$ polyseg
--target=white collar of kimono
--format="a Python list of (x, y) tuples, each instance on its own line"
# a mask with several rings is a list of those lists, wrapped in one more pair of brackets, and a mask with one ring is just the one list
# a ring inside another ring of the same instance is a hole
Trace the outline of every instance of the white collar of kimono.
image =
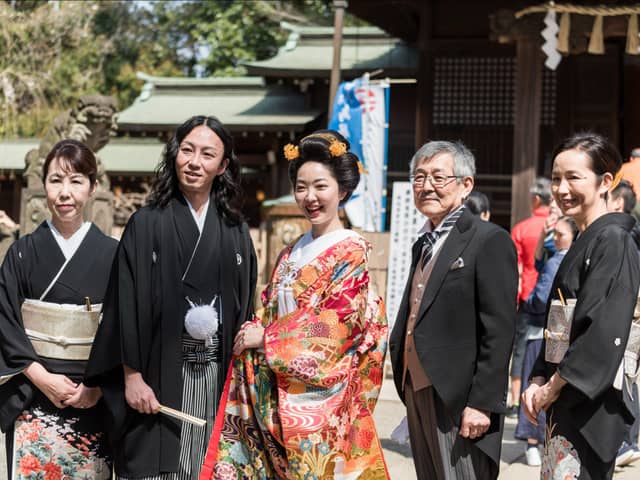
[(204, 206), (200, 215), (198, 215), (196, 211), (186, 196), (183, 195), (186, 201), (190, 211), (196, 224), (200, 234), (202, 234), (209, 206), (210, 199), (208, 198)]
[(63, 236), (56, 228), (51, 221), (47, 220), (47, 223), (52, 233), (66, 260), (69, 260), (75, 254), (88, 232), (91, 226), (91, 222), (84, 222), (81, 226), (70, 238), (66, 239)]
[(283, 268), (277, 291), (278, 316), (280, 317), (289, 314), (297, 309), (297, 302), (293, 293), (292, 285), (295, 281), (296, 273), (298, 270), (318, 256), (324, 251), (333, 245), (349, 237), (360, 237), (357, 233), (351, 230), (341, 229), (326, 234), (314, 239), (309, 231), (303, 235), (299, 241), (295, 244), (286, 262), (281, 265)]
[(358, 237), (360, 234), (348, 229), (340, 229), (328, 233), (314, 239), (310, 231), (306, 232), (295, 245), (290, 253), (288, 261), (294, 264), (294, 268), (298, 269), (307, 264), (325, 250), (331, 246), (349, 237)]

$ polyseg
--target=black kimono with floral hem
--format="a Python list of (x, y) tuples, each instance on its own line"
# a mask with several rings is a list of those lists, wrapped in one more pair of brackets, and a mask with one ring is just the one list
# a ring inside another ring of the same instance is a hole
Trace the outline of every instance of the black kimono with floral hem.
[[(576, 454), (582, 475), (575, 478), (598, 478), (608, 475), (624, 435), (625, 424), (630, 424), (633, 418), (625, 403), (627, 392), (614, 389), (613, 384), (623, 356), (628, 337), (640, 281), (640, 264), (636, 246), (629, 233), (635, 223), (631, 216), (620, 213), (611, 213), (598, 218), (578, 237), (560, 265), (551, 290), (547, 311), (552, 300), (559, 299), (559, 289), (566, 300), (577, 299), (570, 335), (570, 346), (563, 360), (557, 365), (545, 362), (545, 343), (530, 377), (542, 376), (548, 379), (556, 370), (567, 383), (547, 413), (547, 449), (562, 443), (566, 451), (561, 452), (560, 458)], [(553, 439), (564, 431), (561, 443)], [(543, 476), (546, 467), (543, 461)], [(572, 462), (564, 461), (565, 466)]]
[[(51, 373), (65, 375), (75, 382), (82, 381), (87, 362), (80, 360), (68, 360), (42, 357), (37, 354), (26, 334), (21, 315), (21, 306), (25, 299), (39, 299), (66, 261), (48, 225), (45, 221), (32, 234), (24, 236), (12, 244), (6, 255), (0, 271), (0, 374), (6, 381), (0, 385), (0, 426), (6, 434), (7, 466), (11, 471), (12, 447), (15, 439), (17, 443), (15, 461), (23, 465), (16, 478), (27, 478), (31, 475), (43, 475), (48, 472), (55, 476), (56, 472), (71, 478), (111, 478), (111, 455), (105, 433), (106, 427), (103, 401), (90, 409), (82, 410), (69, 407), (58, 410), (21, 372), (33, 362), (39, 362)], [(118, 241), (104, 235), (95, 225), (91, 225), (86, 235), (43, 301), (61, 304), (84, 305), (87, 296), (93, 304), (102, 303)], [(65, 336), (64, 330), (58, 329), (59, 336)]]

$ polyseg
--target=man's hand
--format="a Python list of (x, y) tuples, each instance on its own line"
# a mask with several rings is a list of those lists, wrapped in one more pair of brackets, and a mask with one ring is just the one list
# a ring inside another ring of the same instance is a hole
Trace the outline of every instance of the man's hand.
[(152, 389), (143, 379), (141, 373), (125, 365), (124, 367), (125, 373), (125, 397), (129, 406), (140, 413), (150, 414), (154, 414), (158, 413), (160, 409), (160, 405)]
[(488, 429), (490, 425), (490, 417), (487, 412), (467, 406), (463, 411), (459, 434), (464, 438), (468, 438), (473, 439), (481, 437)]

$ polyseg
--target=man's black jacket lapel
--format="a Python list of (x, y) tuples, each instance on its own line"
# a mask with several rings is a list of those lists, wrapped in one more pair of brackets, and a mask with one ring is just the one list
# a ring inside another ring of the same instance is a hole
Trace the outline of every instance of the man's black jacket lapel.
[(420, 323), (426, 312), (436, 297), (439, 290), (451, 266), (461, 255), (464, 250), (468, 245), (475, 231), (470, 216), (472, 215), (466, 208), (456, 223), (449, 233), (436, 257), (434, 266), (426, 286), (425, 290), (417, 318), (416, 325)]

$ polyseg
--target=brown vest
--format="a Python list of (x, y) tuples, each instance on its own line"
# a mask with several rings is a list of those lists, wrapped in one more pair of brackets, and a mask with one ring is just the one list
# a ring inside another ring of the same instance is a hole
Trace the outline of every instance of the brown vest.
[(432, 384), (421, 363), (415, 348), (414, 333), (415, 326), (427, 283), (437, 259), (440, 249), (430, 260), (423, 270), (420, 266), (422, 261), (420, 259), (413, 274), (409, 299), (409, 316), (407, 320), (407, 325), (405, 333), (403, 371), (403, 379), (402, 381), (403, 389), (406, 381), (407, 373), (409, 373), (413, 390), (416, 391), (426, 388)]

